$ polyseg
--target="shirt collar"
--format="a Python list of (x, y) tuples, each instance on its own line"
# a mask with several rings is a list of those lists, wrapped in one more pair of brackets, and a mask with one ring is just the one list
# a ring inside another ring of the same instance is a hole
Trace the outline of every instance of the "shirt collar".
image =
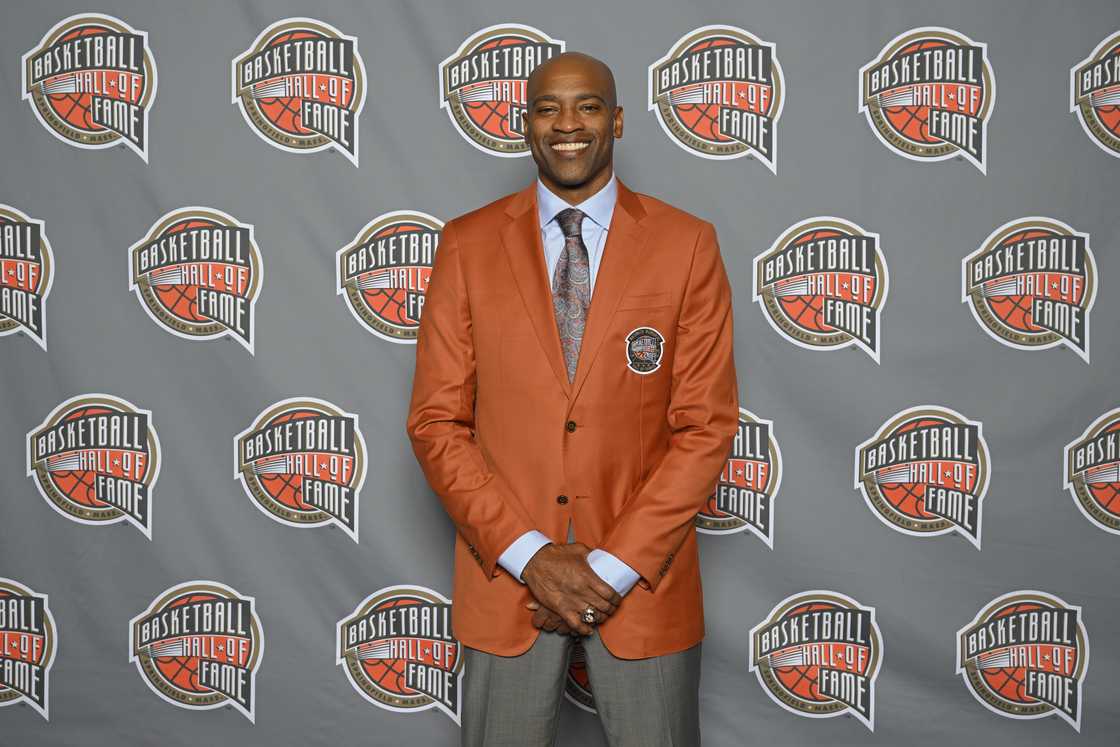
[(571, 205), (547, 188), (538, 177), (537, 184), (537, 199), (539, 220), (542, 227), (554, 219), (557, 213), (566, 208), (574, 207), (580, 210), (602, 228), (608, 230), (617, 197), (617, 181), (613, 171), (611, 178), (604, 187), (578, 205)]

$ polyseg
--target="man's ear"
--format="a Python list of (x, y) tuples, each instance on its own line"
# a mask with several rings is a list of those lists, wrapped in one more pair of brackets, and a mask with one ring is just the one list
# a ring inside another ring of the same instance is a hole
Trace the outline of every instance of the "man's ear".
[(614, 114), (614, 137), (617, 139), (621, 138), (623, 134), (623, 110), (621, 106), (616, 106)]

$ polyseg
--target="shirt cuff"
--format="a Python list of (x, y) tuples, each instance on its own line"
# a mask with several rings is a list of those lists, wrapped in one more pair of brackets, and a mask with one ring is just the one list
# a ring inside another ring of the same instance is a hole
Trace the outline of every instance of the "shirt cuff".
[(639, 579), (639, 574), (628, 565), (609, 552), (595, 548), (588, 553), (587, 560), (592, 569), (598, 575), (621, 595), (625, 596)]
[(524, 583), (521, 577), (522, 572), (526, 564), (539, 549), (552, 542), (547, 536), (536, 530), (530, 530), (519, 537), (500, 555), (497, 562), (515, 578), (520, 582)]

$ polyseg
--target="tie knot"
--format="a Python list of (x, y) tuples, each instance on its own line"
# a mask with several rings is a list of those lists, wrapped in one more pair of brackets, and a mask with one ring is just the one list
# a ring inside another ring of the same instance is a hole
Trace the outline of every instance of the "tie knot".
[(557, 213), (556, 219), (565, 237), (568, 238), (579, 237), (581, 234), (581, 225), (584, 213), (578, 209), (574, 208), (568, 208)]

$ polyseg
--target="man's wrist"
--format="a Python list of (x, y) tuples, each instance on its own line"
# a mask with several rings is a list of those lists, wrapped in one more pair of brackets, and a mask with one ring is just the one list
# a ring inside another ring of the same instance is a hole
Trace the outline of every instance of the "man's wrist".
[(497, 563), (503, 567), (512, 577), (520, 583), (524, 583), (522, 579), (522, 573), (527, 562), (534, 553), (550, 541), (548, 536), (536, 530), (529, 530), (519, 537), (506, 548), (497, 559)]
[(611, 553), (599, 547), (590, 551), (587, 557), (587, 562), (599, 577), (624, 597), (641, 577), (633, 568)]
[(535, 558), (540, 554), (541, 550), (554, 544), (550, 541), (540, 546), (530, 557), (526, 562), (521, 573), (521, 580), (523, 583), (527, 581), (527, 575), (533, 560)]

